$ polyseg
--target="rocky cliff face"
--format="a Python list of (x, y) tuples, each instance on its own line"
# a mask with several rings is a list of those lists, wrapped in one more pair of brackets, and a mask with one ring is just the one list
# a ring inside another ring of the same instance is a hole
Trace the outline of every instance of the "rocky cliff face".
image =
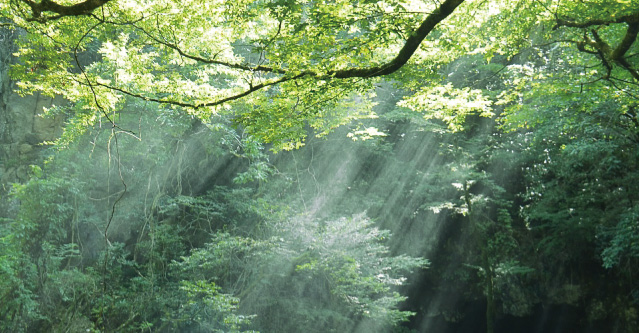
[(16, 51), (14, 42), (20, 31), (1, 28), (0, 33), (0, 191), (5, 192), (9, 183), (24, 181), (28, 178), (29, 165), (37, 162), (42, 152), (46, 147), (41, 143), (54, 140), (60, 135), (63, 122), (62, 117), (43, 117), (43, 108), (55, 104), (60, 105), (64, 101), (60, 98), (53, 98), (42, 96), (38, 94), (22, 97), (15, 92), (16, 85), (9, 77), (8, 71), (11, 64), (17, 60), (11, 55)]

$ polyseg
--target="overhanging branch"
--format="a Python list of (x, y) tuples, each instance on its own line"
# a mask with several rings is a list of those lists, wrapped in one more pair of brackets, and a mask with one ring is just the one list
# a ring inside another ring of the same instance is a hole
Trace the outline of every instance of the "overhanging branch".
[[(593, 39), (590, 39), (584, 30), (584, 41), (577, 44), (580, 51), (595, 54), (599, 57), (606, 68), (608, 72), (607, 77), (611, 76), (612, 64), (617, 64), (632, 76), (635, 80), (639, 81), (639, 72), (628, 60), (626, 54), (637, 39), (639, 32), (639, 12), (635, 13), (607, 20), (601, 19), (579, 22), (573, 20), (558, 18), (555, 28), (562, 27), (567, 27), (584, 29), (589, 28)], [(601, 37), (595, 27), (603, 25), (618, 24), (624, 24), (624, 22), (627, 26), (624, 36), (617, 46), (613, 47)], [(586, 45), (596, 50), (595, 52), (585, 49)]]
[(450, 15), (465, 0), (445, 0), (438, 8), (428, 15), (420, 25), (407, 39), (404, 45), (393, 59), (386, 63), (379, 66), (350, 68), (342, 70), (335, 70), (324, 72), (319, 72), (311, 70), (293, 73), (284, 69), (278, 69), (269, 67), (227, 63), (190, 54), (181, 49), (177, 45), (160, 39), (139, 28), (143, 33), (156, 42), (177, 51), (180, 55), (202, 63), (220, 65), (242, 70), (268, 72), (282, 75), (281, 77), (260, 83), (234, 95), (208, 102), (197, 103), (175, 100), (151, 97), (122, 88), (96, 82), (95, 84), (129, 96), (154, 102), (192, 108), (210, 107), (219, 105), (242, 98), (266, 87), (289, 81), (293, 81), (305, 77), (312, 77), (323, 80), (357, 78), (372, 78), (392, 74), (405, 65), (413, 55), (422, 42), (435, 28), (439, 23)]
[(394, 73), (406, 64), (429, 33), (433, 31), (438, 24), (452, 13), (465, 0), (446, 0), (424, 20), (415, 32), (409, 36), (404, 45), (395, 58), (385, 64), (373, 67), (365, 68), (354, 68), (328, 72), (327, 75), (335, 78), (353, 78), (357, 77), (364, 78), (383, 76)]
[(612, 58), (614, 59), (623, 57), (627, 52), (635, 41), (639, 32), (639, 21), (634, 23), (628, 23), (628, 27), (625, 34), (623, 39), (617, 47), (612, 54)]
[(591, 20), (580, 22), (571, 19), (563, 18), (557, 18), (555, 27), (553, 28), (556, 29), (562, 27), (587, 28), (595, 26), (606, 25), (617, 23), (635, 23), (639, 22), (639, 13), (635, 13), (631, 14), (605, 20), (601, 19)]
[[(30, 7), (32, 16), (29, 18), (25, 18), (29, 21), (34, 21), (43, 23), (49, 21), (59, 19), (66, 16), (79, 16), (88, 15), (98, 8), (99, 8), (112, 0), (88, 0), (72, 5), (62, 5), (51, 0), (42, 0), (38, 2), (31, 0), (19, 0)], [(52, 13), (52, 15), (42, 15), (46, 13)]]
[(216, 60), (210, 58), (206, 58), (188, 53), (175, 44), (160, 39), (139, 26), (133, 25), (135, 28), (143, 33), (152, 40), (159, 44), (163, 45), (177, 52), (181, 56), (202, 63), (219, 65), (235, 69), (238, 69), (253, 72), (265, 72), (281, 74), (286, 74), (287, 72), (281, 69), (260, 65), (253, 66), (248, 64), (235, 64)]
[[(420, 25), (407, 39), (395, 58), (384, 64), (372, 67), (363, 67), (350, 68), (342, 70), (333, 70), (320, 74), (311, 70), (302, 72), (303, 76), (312, 76), (323, 79), (369, 78), (383, 76), (391, 74), (395, 72), (405, 65), (413, 55), (423, 41), (435, 28), (439, 23), (453, 13), (453, 11), (465, 0), (445, 0), (438, 8), (428, 15)], [(259, 65), (235, 64), (224, 62), (187, 53), (177, 45), (160, 39), (137, 26), (135, 27), (156, 42), (174, 50), (184, 57), (206, 64), (215, 64), (237, 69), (255, 72), (266, 72), (286, 75), (290, 73), (286, 69), (282, 69)]]
[(94, 85), (101, 86), (110, 90), (116, 91), (128, 96), (162, 104), (166, 104), (196, 109), (204, 107), (211, 107), (221, 105), (225, 103), (240, 99), (264, 88), (285, 82), (299, 79), (307, 75), (305, 74), (300, 74), (292, 77), (283, 77), (273, 80), (264, 82), (250, 87), (246, 90), (224, 98), (208, 102), (188, 102), (166, 99), (157, 98), (146, 96), (140, 93), (136, 93), (119, 87), (97, 82), (91, 83)]

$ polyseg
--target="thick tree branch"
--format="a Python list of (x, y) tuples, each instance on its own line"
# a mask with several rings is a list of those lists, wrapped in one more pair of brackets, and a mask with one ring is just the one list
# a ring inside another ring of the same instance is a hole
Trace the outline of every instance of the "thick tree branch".
[(606, 25), (617, 23), (635, 23), (639, 22), (639, 12), (607, 20), (602, 19), (592, 20), (581, 22), (574, 21), (569, 19), (557, 18), (555, 27), (552, 29), (556, 29), (560, 27), (588, 28), (593, 26)]
[(622, 42), (614, 49), (607, 44), (599, 35), (596, 30), (592, 30), (592, 34), (595, 40), (594, 43), (589, 43), (593, 46), (600, 52), (600, 58), (605, 62), (616, 63), (625, 69), (634, 79), (639, 81), (639, 73), (627, 60), (624, 56), (636, 39), (639, 32), (639, 23), (630, 24)]
[[(310, 70), (294, 73), (285, 69), (281, 69), (258, 65), (228, 63), (187, 53), (177, 45), (159, 38), (136, 26), (136, 28), (157, 43), (174, 50), (182, 56), (202, 63), (219, 65), (252, 72), (266, 72), (282, 75), (278, 78), (274, 78), (252, 86), (245, 90), (230, 96), (211, 101), (197, 102), (184, 101), (148, 96), (119, 87), (97, 82), (86, 82), (90, 87), (99, 86), (133, 97), (163, 104), (194, 108), (198, 108), (215, 106), (240, 99), (264, 88), (299, 79), (305, 77), (327, 80), (333, 79), (366, 78), (378, 77), (394, 73), (406, 64), (426, 37), (434, 30), (439, 23), (450, 15), (465, 0), (446, 0), (440, 4), (438, 8), (428, 15), (420, 25), (406, 40), (403, 46), (395, 57), (386, 63), (377, 66), (353, 68), (323, 72)], [(112, 0), (87, 0), (74, 5), (64, 6), (49, 0), (42, 0), (38, 2), (31, 0), (18, 0), (30, 6), (33, 16), (27, 20), (39, 22), (45, 22), (67, 16), (74, 16), (89, 15), (98, 20), (99, 24), (108, 22), (90, 13)], [(56, 15), (43, 16), (47, 11)]]
[(627, 60), (622, 58), (618, 61), (621, 66), (625, 68), (624, 69), (632, 75), (635, 80), (639, 81), (639, 73)]
[[(77, 16), (88, 15), (98, 8), (112, 0), (88, 0), (72, 5), (61, 5), (51, 0), (42, 0), (38, 2), (31, 0), (19, 0), (31, 8), (32, 17), (26, 19), (29, 21), (34, 21), (43, 23), (51, 20), (55, 20), (67, 16)], [(53, 15), (46, 16), (42, 14), (49, 12), (55, 14)]]
[(635, 41), (639, 32), (639, 21), (634, 23), (628, 23), (628, 28), (624, 37), (622, 41), (612, 53), (611, 56), (614, 59), (619, 59), (623, 57), (627, 52)]
[[(562, 27), (570, 27), (583, 29), (598, 26), (619, 23), (625, 23), (627, 28), (623, 38), (615, 48), (612, 47), (600, 36), (594, 27), (590, 32), (594, 40), (591, 39), (584, 33), (584, 41), (577, 44), (579, 51), (595, 54), (601, 59), (608, 72), (606, 79), (610, 77), (612, 69), (612, 64), (616, 64), (620, 66), (630, 74), (635, 80), (639, 81), (639, 73), (627, 59), (626, 54), (637, 39), (639, 32), (639, 12), (608, 20), (599, 19), (582, 22), (558, 18), (555, 28)], [(595, 52), (585, 49), (586, 45), (596, 50)]]
[(438, 24), (452, 13), (465, 0), (446, 0), (424, 20), (417, 30), (410, 35), (396, 57), (387, 63), (379, 66), (364, 68), (354, 68), (328, 72), (327, 75), (335, 78), (353, 78), (355, 77), (366, 78), (382, 76), (394, 73), (408, 62), (421, 43), (426, 37)]
[[(351, 78), (369, 78), (382, 76), (394, 73), (406, 64), (429, 33), (434, 30), (437, 25), (454, 11), (465, 0), (446, 0), (437, 9), (430, 13), (417, 29), (409, 36), (395, 58), (384, 64), (378, 66), (361, 68), (352, 68), (341, 70), (335, 70), (329, 71), (324, 74), (320, 74), (314, 71), (305, 71), (301, 74), (317, 77), (323, 79), (327, 79), (336, 78), (340, 79)], [(287, 75), (288, 70), (259, 65), (234, 64), (215, 60), (187, 53), (176, 45), (156, 37), (141, 28), (135, 27), (156, 42), (172, 49), (182, 56), (203, 63), (220, 65), (232, 68), (254, 72), (267, 72)]]

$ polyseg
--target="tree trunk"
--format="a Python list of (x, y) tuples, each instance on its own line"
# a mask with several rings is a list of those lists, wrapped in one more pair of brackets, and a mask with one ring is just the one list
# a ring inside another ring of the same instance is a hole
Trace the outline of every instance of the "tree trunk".
[(487, 333), (494, 333), (494, 321), (496, 313), (494, 297), (493, 273), (485, 248), (482, 251), (482, 255), (483, 267), (485, 271), (486, 303), (486, 323)]

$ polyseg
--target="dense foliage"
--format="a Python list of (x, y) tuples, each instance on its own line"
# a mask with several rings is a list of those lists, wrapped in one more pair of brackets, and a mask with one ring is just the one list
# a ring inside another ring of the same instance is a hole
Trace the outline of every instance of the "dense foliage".
[(639, 73), (639, 2), (635, 0), (558, 1), (554, 0), (324, 1), (15, 0), (0, 2), (0, 25), (17, 31), (11, 73), (20, 94), (62, 95), (67, 101), (45, 111), (66, 120), (65, 131), (30, 168), (29, 179), (3, 191), (0, 210), (0, 331), (15, 332), (84, 331), (285, 332), (361, 332), (477, 330), (479, 321), (487, 332), (517, 330), (512, 318), (539, 317), (532, 330), (638, 332), (639, 292), (636, 268), (639, 263)]

